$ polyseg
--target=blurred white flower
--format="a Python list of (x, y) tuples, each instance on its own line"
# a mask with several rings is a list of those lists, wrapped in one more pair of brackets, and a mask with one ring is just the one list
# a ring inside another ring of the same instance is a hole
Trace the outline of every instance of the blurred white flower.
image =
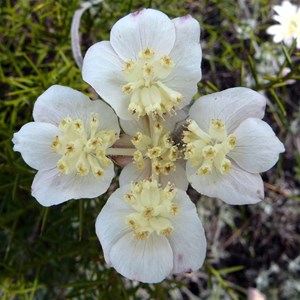
[(146, 181), (123, 186), (113, 193), (101, 211), (96, 222), (96, 232), (102, 246), (106, 262), (112, 266), (121, 274), (130, 279), (148, 283), (160, 282), (172, 273), (191, 272), (200, 268), (204, 261), (206, 250), (206, 241), (203, 228), (197, 214), (195, 206), (190, 200), (185, 191), (176, 189), (170, 184), (162, 188), (156, 180)]
[(171, 112), (188, 104), (192, 97), (197, 91), (197, 84), (201, 77), (201, 71), (200, 67), (202, 55), (199, 41), (200, 37), (200, 27), (198, 22), (189, 15), (171, 20), (162, 12), (151, 9), (143, 9), (133, 13), (129, 14), (118, 21), (111, 30), (110, 41), (100, 42), (89, 48), (84, 58), (82, 74), (84, 80), (90, 84), (104, 100), (112, 106), (121, 119), (132, 119), (132, 115), (137, 118), (147, 115), (162, 115)]
[(300, 8), (293, 4), (288, 1), (283, 1), (281, 5), (275, 5), (273, 8), (277, 15), (273, 15), (273, 19), (281, 24), (271, 25), (267, 30), (267, 33), (274, 36), (273, 39), (275, 43), (283, 42), (290, 47), (294, 39), (298, 40), (297, 41), (297, 48), (300, 48)]
[(19, 151), (27, 164), (38, 171), (32, 185), (32, 194), (41, 205), (48, 206), (61, 203), (70, 199), (89, 198), (97, 197), (105, 192), (109, 186), (114, 175), (113, 165), (106, 155), (109, 147), (117, 140), (119, 133), (119, 127), (117, 117), (109, 106), (98, 100), (92, 101), (82, 93), (67, 87), (55, 85), (44, 92), (36, 101), (33, 112), (34, 121), (26, 124), (13, 136), (14, 150)]
[(241, 20), (239, 24), (234, 24), (235, 29), (237, 33), (237, 37), (242, 40), (251, 39), (253, 35), (256, 28), (256, 21), (257, 20), (248, 18), (249, 19), (245, 19)]
[(261, 120), (264, 116), (266, 101), (262, 95), (250, 89), (240, 87), (228, 89), (224, 91), (208, 95), (201, 98), (193, 104), (190, 110), (190, 121), (184, 134), (183, 140), (186, 144), (185, 157), (188, 161), (186, 169), (188, 180), (197, 191), (207, 196), (219, 198), (230, 204), (246, 204), (255, 203), (263, 199), (264, 195), (263, 183), (259, 173), (268, 170), (277, 162), (279, 154), (284, 151), (284, 146), (275, 135), (270, 126)]

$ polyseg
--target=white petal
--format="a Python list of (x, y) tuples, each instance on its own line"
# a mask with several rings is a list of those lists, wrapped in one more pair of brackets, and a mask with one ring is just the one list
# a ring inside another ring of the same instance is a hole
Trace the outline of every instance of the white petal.
[(280, 33), (282, 30), (282, 25), (273, 25), (269, 27), (266, 31), (268, 34), (273, 35), (277, 35), (279, 31)]
[(131, 232), (131, 228), (125, 223), (126, 216), (133, 212), (132, 208), (124, 200), (124, 194), (128, 192), (131, 187), (127, 186), (119, 189), (114, 192), (110, 197), (102, 209), (96, 220), (96, 233), (101, 244), (106, 262), (110, 265), (111, 263), (109, 254), (112, 246), (123, 236), (127, 233)]
[(173, 273), (190, 272), (195, 271), (201, 267), (205, 258), (206, 252), (206, 240), (204, 230), (200, 220), (197, 214), (196, 208), (184, 191), (178, 190), (175, 202), (179, 208), (179, 214), (172, 219), (172, 224), (175, 230), (167, 237), (170, 243), (173, 251), (174, 259)]
[(14, 150), (20, 152), (25, 162), (31, 167), (38, 170), (43, 169), (49, 169), (54, 167), (61, 156), (51, 150), (51, 144), (53, 140), (56, 136), (60, 134), (58, 128), (51, 124), (36, 122), (31, 122), (26, 124), (13, 136)]
[(81, 110), (84, 110), (84, 107), (88, 105), (89, 101), (89, 98), (80, 92), (68, 87), (58, 85), (54, 85), (49, 88), (39, 97), (35, 103), (33, 111), (33, 116), (34, 120), (40, 122), (44, 122), (53, 124), (57, 126), (61, 120), (69, 116), (78, 118)]
[(169, 182), (170, 182), (175, 185), (176, 188), (184, 190), (187, 190), (189, 184), (187, 179), (186, 176), (185, 168), (182, 166), (181, 162), (177, 161), (175, 164), (176, 166), (176, 170), (173, 172), (171, 172), (167, 175), (161, 175), (161, 182), (162, 186), (164, 186)]
[(201, 67), (202, 53), (200, 43), (200, 27), (198, 21), (188, 15), (183, 17), (177, 18), (173, 20), (176, 31), (176, 39), (174, 47), (169, 55), (174, 60), (175, 66), (172, 72), (163, 82), (170, 88), (179, 92), (184, 96), (182, 104), (180, 108), (188, 104), (197, 91), (197, 84), (201, 79), (202, 76), (201, 71)]
[(111, 249), (110, 255), (111, 263), (118, 272), (124, 276), (132, 280), (137, 280), (146, 283), (158, 283), (165, 279), (170, 273), (173, 267), (173, 255), (172, 250), (168, 241), (164, 236), (158, 236), (154, 233), (144, 240), (139, 240), (135, 238), (132, 232), (129, 232), (120, 239)]
[(132, 181), (135, 182), (150, 178), (151, 174), (151, 169), (150, 160), (146, 158), (145, 163), (145, 168), (141, 169), (136, 168), (135, 164), (131, 162), (131, 163), (128, 164), (123, 168), (119, 177), (119, 182), (120, 186), (123, 186), (128, 184), (132, 182)]
[(259, 174), (253, 174), (245, 171), (233, 163), (232, 168), (228, 174), (222, 175), (219, 171), (213, 170), (212, 174), (202, 176), (196, 175), (197, 169), (192, 167), (188, 161), (186, 168), (188, 179), (194, 189), (207, 196), (219, 198), (225, 202), (233, 205), (254, 204), (260, 201), (264, 198), (264, 191), (262, 179)]
[(102, 41), (91, 46), (88, 50), (84, 58), (82, 72), (83, 79), (92, 86), (101, 97), (114, 108), (116, 112), (121, 118), (130, 119), (132, 115), (128, 112), (128, 108), (130, 97), (122, 92), (122, 86), (126, 84), (127, 82), (123, 76), (123, 72), (122, 71), (124, 62), (119, 57), (112, 48), (110, 43), (106, 41)]
[(100, 118), (100, 127), (104, 129), (112, 129), (119, 133), (119, 128), (117, 118), (112, 109), (105, 103), (99, 100), (92, 101), (82, 93), (78, 91), (68, 87), (58, 85), (54, 85), (45, 91), (36, 101), (33, 111), (34, 121), (50, 123), (57, 126), (61, 120), (69, 116), (74, 119), (81, 118), (85, 123), (86, 127), (89, 123), (91, 113), (98, 113)]
[(119, 20), (113, 27), (111, 31), (110, 38), (111, 44), (116, 52), (123, 60), (127, 61), (131, 59), (137, 59), (139, 51), (150, 48), (156, 51), (156, 55), (160, 56), (165, 54), (169, 54), (174, 45), (175, 39), (175, 30), (173, 22), (163, 13), (159, 11), (151, 9), (143, 9), (126, 16)]
[(140, 132), (144, 134), (150, 136), (149, 123), (147, 119), (148, 118), (141, 118), (137, 121), (138, 120), (120, 120), (120, 124), (125, 133), (131, 136), (133, 136), (138, 132)]
[(226, 125), (227, 132), (231, 133), (240, 123), (248, 118), (257, 118), (262, 119), (264, 115), (266, 100), (264, 96), (250, 89), (242, 87), (235, 88), (232, 88), (202, 97), (194, 103), (190, 109), (190, 118), (195, 120), (201, 128), (203, 130), (207, 132), (212, 119), (221, 119)]
[(259, 119), (249, 118), (240, 124), (240, 126), (233, 132), (237, 139), (237, 145), (228, 155), (242, 168), (249, 172), (258, 173), (266, 171), (275, 165), (274, 164), (278, 161), (279, 153), (284, 152), (284, 146), (275, 135), (271, 127), (265, 122)]
[(71, 199), (90, 198), (94, 198), (104, 193), (108, 188), (114, 175), (113, 165), (111, 165), (105, 169), (105, 173), (103, 177), (99, 178), (94, 177), (91, 173), (85, 176), (81, 176), (74, 173), (67, 175), (61, 174), (56, 168), (49, 170), (42, 170), (37, 173), (32, 184), (32, 194), (42, 206), (49, 206), (59, 204)]

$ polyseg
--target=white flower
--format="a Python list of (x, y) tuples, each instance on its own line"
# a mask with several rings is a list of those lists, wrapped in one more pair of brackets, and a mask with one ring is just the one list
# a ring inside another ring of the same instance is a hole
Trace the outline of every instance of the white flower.
[(129, 183), (151, 178), (153, 174), (162, 185), (166, 185), (168, 182), (172, 182), (176, 187), (181, 189), (186, 190), (188, 186), (183, 160), (180, 157), (180, 152), (175, 142), (171, 136), (176, 124), (186, 118), (186, 114), (182, 111), (178, 111), (176, 115), (171, 118), (167, 118), (163, 121), (156, 121), (143, 118), (138, 121), (120, 120), (121, 126), (129, 138), (127, 147), (135, 147), (135, 150), (132, 161), (124, 167), (120, 174), (119, 181), (121, 186)]
[(263, 199), (264, 195), (263, 183), (259, 173), (268, 170), (277, 162), (279, 154), (284, 151), (284, 146), (278, 139), (269, 125), (261, 120), (263, 118), (266, 104), (263, 96), (256, 92), (246, 88), (232, 88), (224, 91), (205, 96), (196, 101), (190, 109), (190, 122), (184, 134), (183, 140), (186, 144), (185, 156), (188, 161), (186, 168), (188, 180), (197, 191), (207, 196), (219, 198), (230, 204), (242, 204), (255, 203)]
[(132, 119), (132, 115), (138, 118), (147, 115), (162, 115), (187, 105), (197, 90), (197, 84), (201, 77), (200, 65), (202, 56), (199, 42), (200, 34), (199, 23), (190, 16), (186, 16), (170, 20), (166, 15), (159, 11), (151, 9), (144, 9), (128, 15), (118, 21), (111, 29), (110, 42), (106, 41), (100, 42), (90, 47), (85, 56), (82, 69), (83, 79), (91, 85), (103, 99), (113, 107), (120, 118), (125, 119)]
[(205, 257), (206, 249), (206, 241), (203, 228), (194, 205), (183, 190), (176, 190), (170, 184), (163, 188), (155, 181), (145, 181), (121, 187), (112, 194), (100, 213), (96, 222), (96, 232), (102, 246), (106, 262), (113, 267), (120, 273), (130, 279), (148, 283), (160, 282), (171, 273), (191, 272), (200, 268)]
[(61, 203), (73, 198), (92, 198), (98, 196), (106, 191), (114, 175), (113, 165), (106, 155), (109, 147), (118, 139), (119, 129), (117, 117), (109, 106), (98, 100), (92, 101), (82, 93), (67, 87), (55, 85), (51, 87), (38, 98), (34, 106), (33, 115), (34, 121), (23, 126), (13, 137), (14, 150), (19, 151), (27, 164), (38, 171), (32, 185), (32, 194), (42, 205), (47, 206)]
[(273, 39), (275, 43), (283, 42), (290, 47), (294, 39), (297, 39), (297, 48), (300, 48), (300, 8), (293, 4), (288, 1), (283, 1), (281, 6), (279, 5), (274, 6), (273, 8), (277, 14), (273, 16), (274, 20), (280, 23), (275, 25), (270, 26), (267, 30), (267, 34), (274, 35)]

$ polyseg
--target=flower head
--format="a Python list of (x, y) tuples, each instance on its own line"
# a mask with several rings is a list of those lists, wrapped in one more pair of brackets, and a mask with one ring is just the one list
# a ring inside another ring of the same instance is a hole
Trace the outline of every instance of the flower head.
[(270, 26), (267, 30), (267, 33), (274, 36), (273, 38), (275, 43), (283, 42), (289, 46), (290, 46), (295, 38), (297, 41), (297, 48), (300, 48), (300, 8), (293, 4), (288, 1), (283, 1), (281, 5), (277, 5), (273, 7), (277, 15), (272, 16), (274, 20), (280, 23), (275, 25)]
[(38, 170), (32, 185), (32, 194), (42, 205), (47, 206), (58, 204), (73, 198), (92, 198), (98, 196), (106, 191), (114, 175), (113, 165), (108, 157), (106, 152), (117, 140), (119, 133), (118, 121), (112, 109), (99, 100), (92, 101), (80, 92), (66, 87), (56, 85), (51, 87), (39, 97), (34, 106), (33, 115), (34, 121), (23, 126), (13, 137), (14, 150), (21, 152), (23, 158), (28, 165)]
[(110, 42), (106, 41), (98, 43), (89, 48), (85, 56), (83, 66), (83, 79), (91, 85), (103, 99), (109, 103), (115, 110), (121, 119), (132, 119), (132, 115), (137, 118), (147, 115), (155, 115), (162, 116), (186, 105), (197, 91), (197, 83), (201, 78), (201, 50), (199, 42), (200, 32), (199, 23), (190, 16), (186, 16), (170, 20), (166, 15), (159, 11), (151, 9), (144, 9), (128, 15), (118, 21), (111, 29)]
[(178, 188), (186, 190), (188, 186), (188, 182), (186, 178), (181, 152), (178, 146), (173, 139), (172, 134), (176, 124), (186, 118), (186, 114), (181, 111), (174, 116), (167, 118), (163, 121), (155, 121), (150, 119), (150, 124), (144, 119), (140, 119), (139, 121), (131, 120), (121, 120), (121, 126), (129, 138), (129, 147), (134, 147), (135, 150), (132, 161), (125, 166), (121, 172), (119, 179), (121, 185), (128, 184), (132, 181), (139, 181), (145, 179), (149, 179), (154, 176), (161, 184), (165, 185), (170, 181)]
[(128, 278), (149, 283), (160, 282), (171, 273), (190, 272), (201, 267), (205, 256), (206, 248), (206, 241), (202, 225), (197, 215), (196, 208), (184, 191), (175, 189), (169, 184), (162, 188), (156, 180), (150, 181), (147, 180), (124, 186), (114, 192), (98, 216), (96, 223), (96, 231), (104, 252), (106, 262), (111, 265), (120, 273)]
[(240, 204), (255, 203), (264, 198), (263, 184), (259, 173), (268, 170), (277, 162), (279, 154), (284, 151), (284, 146), (278, 139), (269, 125), (260, 119), (264, 116), (265, 104), (265, 98), (256, 92), (246, 88), (232, 88), (221, 92), (202, 97), (190, 108), (190, 121), (183, 135), (183, 140), (186, 144), (185, 157), (188, 161), (186, 169), (188, 180), (197, 191), (211, 197), (217, 197), (230, 204)]

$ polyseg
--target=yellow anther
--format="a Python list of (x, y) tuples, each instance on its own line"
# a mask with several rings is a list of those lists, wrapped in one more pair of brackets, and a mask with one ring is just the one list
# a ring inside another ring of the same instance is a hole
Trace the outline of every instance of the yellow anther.
[(147, 48), (143, 50), (139, 53), (139, 55), (141, 58), (145, 58), (149, 59), (153, 57), (155, 53), (155, 51), (153, 49)]
[(221, 168), (220, 172), (223, 174), (229, 172), (232, 166), (231, 161), (229, 159), (225, 158), (222, 162), (221, 164)]
[(136, 222), (134, 221), (136, 220), (131, 219), (129, 219), (128, 218), (127, 223), (134, 231), (138, 226)]
[(128, 60), (130, 61), (125, 62), (124, 69), (125, 72), (130, 72), (134, 69), (135, 63), (133, 60)]
[(154, 209), (152, 208), (147, 208), (143, 211), (142, 215), (146, 218), (150, 218), (154, 216)]
[(135, 164), (138, 169), (143, 169), (145, 166), (143, 155), (141, 151), (138, 150), (134, 152), (133, 159)]
[(133, 92), (134, 88), (132, 84), (130, 83), (127, 84), (122, 87), (122, 92), (126, 94), (131, 94)]
[(99, 125), (99, 118), (98, 114), (94, 113), (91, 116), (90, 121), (90, 125), (91, 129), (97, 129), (97, 128)]
[(74, 143), (70, 142), (72, 143), (68, 143), (66, 146), (65, 151), (65, 155), (69, 155), (74, 154), (75, 150), (75, 146)]
[(174, 230), (174, 228), (173, 227), (169, 227), (167, 228), (166, 228), (160, 231), (160, 234), (166, 236), (170, 235)]
[(57, 162), (57, 167), (60, 172), (64, 174), (68, 174), (70, 171), (69, 167), (65, 159), (63, 158), (61, 159)]
[(51, 149), (53, 152), (57, 152), (59, 149), (61, 145), (60, 144), (59, 138), (57, 135), (53, 140), (51, 144)]
[(166, 56), (162, 56), (160, 59), (160, 63), (163, 67), (172, 68), (174, 67), (174, 63), (170, 56), (164, 55)]
[(210, 174), (212, 171), (212, 163), (210, 162), (204, 162), (198, 170), (198, 174), (202, 176), (204, 176)]
[(141, 240), (143, 240), (148, 238), (150, 233), (148, 232), (150, 231), (144, 231), (140, 232), (134, 231), (134, 236), (135, 234), (136, 239)]
[(217, 152), (216, 148), (212, 146), (208, 145), (209, 146), (205, 146), (202, 150), (202, 154), (205, 159), (208, 158), (212, 159), (213, 158), (216, 156)]
[(214, 119), (211, 121), (211, 125), (212, 125), (214, 129), (222, 131), (225, 130), (225, 124), (219, 119)]
[(229, 135), (227, 140), (229, 149), (231, 150), (235, 148), (236, 146), (236, 140), (237, 140), (235, 136), (232, 134), (230, 135)]
[(86, 145), (89, 150), (93, 150), (96, 149), (97, 145), (98, 147), (98, 139), (96, 138), (92, 138), (88, 140)]
[(79, 161), (78, 161), (76, 165), (76, 170), (79, 175), (84, 176), (88, 174), (89, 172), (89, 165), (83, 160)]
[(71, 125), (73, 121), (71, 117), (66, 117), (68, 118), (64, 118), (63, 121), (62, 119), (59, 125), (59, 129), (63, 132), (65, 132), (69, 127)]
[(76, 119), (78, 120), (75, 120), (73, 124), (76, 131), (81, 133), (84, 129), (83, 123), (81, 119)]
[(144, 76), (149, 77), (150, 77), (154, 75), (154, 69), (152, 65), (148, 63), (145, 63), (143, 68)]
[(158, 157), (162, 154), (162, 150), (161, 147), (157, 146), (149, 149), (148, 150), (146, 155), (151, 159), (157, 158)]
[(137, 105), (136, 103), (130, 103), (128, 109), (132, 115), (138, 118), (145, 115), (145, 112), (143, 110), (141, 105)]
[(173, 162), (169, 162), (164, 165), (162, 171), (161, 169), (161, 173), (165, 174), (163, 175), (168, 175), (170, 172), (175, 170), (176, 168), (174, 163)]
[(175, 204), (173, 203), (170, 208), (170, 214), (174, 216), (178, 215), (179, 213), (179, 207)]

